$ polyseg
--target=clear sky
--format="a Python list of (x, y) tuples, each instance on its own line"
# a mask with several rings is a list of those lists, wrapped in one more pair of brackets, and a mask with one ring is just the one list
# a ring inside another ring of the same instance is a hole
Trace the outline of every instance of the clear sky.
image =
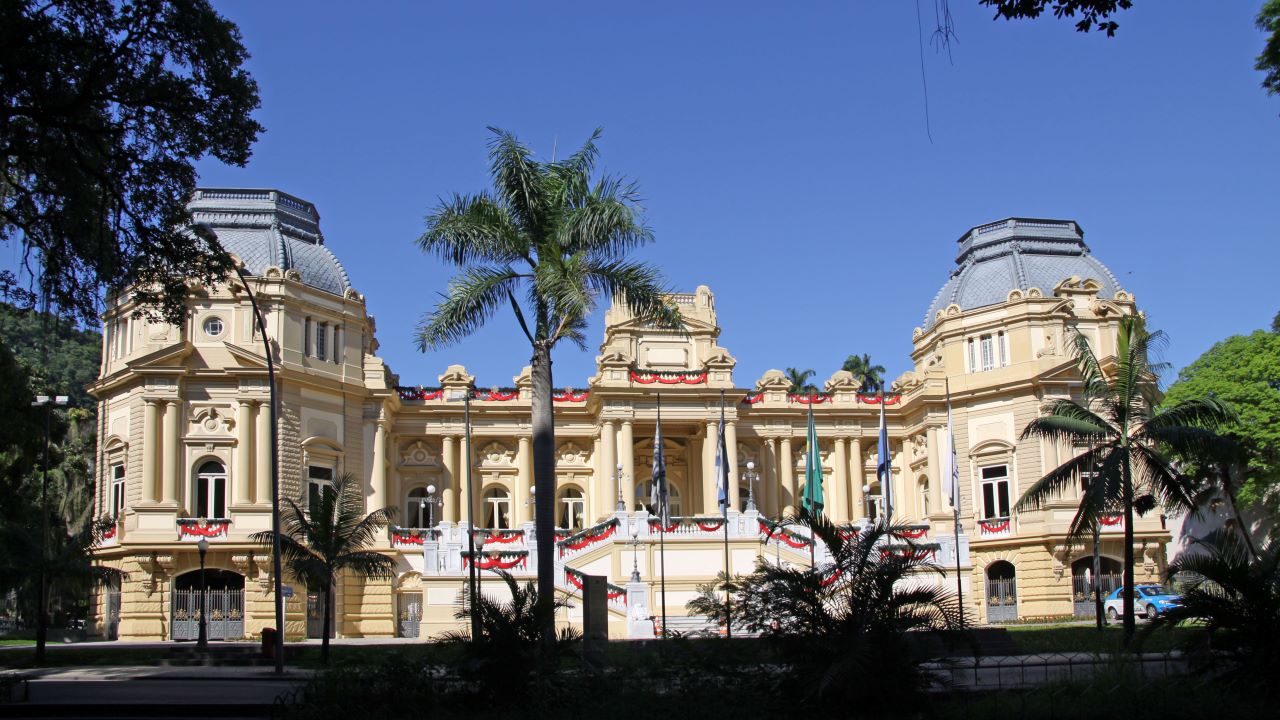
[[(413, 329), (452, 273), (414, 247), (426, 214), (440, 196), (486, 187), (486, 125), (511, 129), (542, 155), (567, 150), (603, 125), (603, 165), (640, 182), (657, 242), (640, 254), (663, 268), (674, 288), (689, 291), (704, 283), (715, 292), (723, 344), (738, 359), (737, 384), (748, 388), (768, 368), (813, 368), (824, 381), (850, 353), (868, 352), (894, 376), (910, 368), (911, 333), (954, 264), (955, 240), (972, 226), (1008, 216), (1075, 218), (1086, 231), (1086, 241), (1171, 339), (1166, 358), (1180, 368), (1224, 336), (1266, 326), (1278, 309), (1280, 98), (1265, 96), (1253, 64), (1264, 38), (1251, 22), (1262, 1), (1141, 0), (1121, 16), (1117, 38), (1077, 33), (1068, 21), (998, 22), (974, 0), (951, 0), (958, 36), (950, 60), (928, 45), (934, 2), (922, 0), (931, 140), (926, 129), (916, 5), (910, 0), (778, 2), (265, 2), (237, 0), (217, 4), (242, 30), (264, 103), (258, 117), (267, 129), (246, 169), (201, 164), (203, 184), (279, 188), (317, 203), (325, 236), (377, 317), (380, 352), (405, 384), (432, 384), (449, 363), (464, 363), (482, 385), (507, 385), (529, 359), (528, 347), (506, 313), (463, 345), (424, 357), (413, 344)], [(555, 356), (556, 385), (584, 386), (596, 353), (565, 346)], [(601, 328), (598, 316), (588, 335), (597, 344)]]

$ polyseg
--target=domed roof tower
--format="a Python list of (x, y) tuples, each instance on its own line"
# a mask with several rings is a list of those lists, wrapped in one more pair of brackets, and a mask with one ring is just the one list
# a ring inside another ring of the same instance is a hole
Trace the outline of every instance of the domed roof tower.
[(198, 188), (188, 207), (193, 212), (193, 220), (212, 229), (225, 249), (244, 261), (246, 273), (261, 276), (271, 265), (283, 270), (296, 269), (305, 285), (340, 296), (351, 288), (350, 279), (338, 259), (325, 245), (319, 225), (320, 217), (313, 204), (278, 190), (258, 189)]
[(958, 239), (957, 267), (932, 301), (925, 315), (923, 329), (927, 331), (934, 325), (940, 313), (954, 303), (964, 311), (1006, 302), (1010, 291), (1038, 288), (1047, 295), (1064, 280), (1075, 276), (1083, 280), (1092, 279), (1100, 285), (1098, 297), (1111, 299), (1122, 289), (1117, 279), (1104, 264), (1092, 255), (1083, 241), (1083, 231), (1075, 221), (1016, 218), (1010, 218), (972, 228)]

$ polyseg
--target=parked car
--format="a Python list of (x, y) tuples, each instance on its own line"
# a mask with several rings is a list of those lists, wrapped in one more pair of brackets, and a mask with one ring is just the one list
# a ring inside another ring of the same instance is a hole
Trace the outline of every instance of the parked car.
[[(1146, 617), (1150, 621), (1169, 609), (1178, 605), (1180, 596), (1171, 593), (1159, 585), (1137, 585), (1134, 597), (1135, 614)], [(1123, 599), (1122, 594), (1123, 588), (1117, 588), (1108, 595), (1103, 603), (1108, 620), (1115, 621), (1123, 614)]]

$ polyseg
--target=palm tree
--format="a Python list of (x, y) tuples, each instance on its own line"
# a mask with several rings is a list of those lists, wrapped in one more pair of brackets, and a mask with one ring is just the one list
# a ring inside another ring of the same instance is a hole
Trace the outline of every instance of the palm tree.
[[(286, 570), (298, 581), (322, 593), (323, 613), (321, 662), (327, 664), (329, 657), (330, 630), (333, 614), (333, 594), (338, 574), (345, 570), (367, 579), (390, 579), (394, 577), (394, 562), (391, 557), (366, 549), (374, 540), (377, 533), (394, 519), (397, 508), (393, 506), (375, 510), (366, 515), (362, 485), (349, 474), (344, 474), (331, 486), (325, 486), (313, 499), (314, 506), (304, 509), (290, 499), (281, 520), (280, 547)], [(273, 531), (261, 531), (250, 536), (253, 541), (268, 547), (273, 546)]]
[(883, 373), (887, 370), (881, 365), (872, 364), (869, 354), (864, 353), (863, 355), (849, 355), (842, 365), (842, 369), (851, 373), (858, 382), (862, 392), (872, 392), (883, 386)]
[[(1274, 666), (1280, 659), (1280, 541), (1271, 538), (1257, 553), (1245, 543), (1241, 535), (1228, 529), (1219, 529), (1200, 539), (1176, 558), (1167, 569), (1168, 578), (1179, 576), (1189, 578), (1178, 603), (1158, 616), (1147, 632), (1188, 622), (1201, 623), (1214, 639), (1213, 649), (1217, 653), (1230, 652), (1237, 663), (1227, 677), (1252, 683), (1261, 690), (1274, 682)], [(1205, 658), (1212, 661), (1213, 653)]]
[(1158, 373), (1164, 365), (1150, 361), (1150, 352), (1165, 341), (1162, 332), (1148, 332), (1140, 315), (1121, 318), (1117, 335), (1118, 356), (1108, 360), (1106, 370), (1082, 333), (1073, 336), (1074, 353), (1083, 384), (1083, 403), (1068, 399), (1056, 400), (1023, 430), (1022, 439), (1037, 437), (1088, 449), (1052, 470), (1026, 490), (1015, 506), (1020, 511), (1038, 508), (1074, 487), (1083, 473), (1093, 472), (1093, 476), (1082, 492), (1080, 504), (1068, 530), (1068, 544), (1078, 544), (1098, 527), (1101, 516), (1114, 511), (1124, 513), (1123, 575), (1124, 636), (1126, 645), (1132, 640), (1136, 627), (1134, 615), (1134, 513), (1144, 514), (1159, 505), (1172, 510), (1193, 510), (1195, 492), (1188, 478), (1176, 471), (1161, 453), (1162, 449), (1194, 455), (1218, 446), (1218, 437), (1212, 429), (1231, 418), (1230, 410), (1214, 398), (1188, 400), (1159, 410)]
[(815, 371), (811, 369), (799, 370), (793, 367), (788, 367), (785, 371), (785, 375), (790, 384), (788, 390), (788, 394), (800, 396), (812, 395), (818, 392), (817, 386), (809, 382), (810, 378), (815, 375)]
[(908, 631), (949, 630), (962, 627), (959, 601), (952, 592), (922, 577), (941, 570), (929, 561), (927, 551), (899, 535), (904, 528), (879, 522), (850, 535), (823, 516), (802, 511), (797, 521), (827, 546), (832, 559), (813, 568), (778, 565), (759, 557), (753, 573), (727, 582), (723, 574), (716, 585), (701, 587), (701, 594), (687, 605), (691, 614), (704, 615), (723, 626), (729, 615), (722, 595), (727, 587), (732, 594), (732, 617), (736, 627), (782, 640), (781, 646), (791, 651), (795, 679), (804, 698), (827, 707), (870, 709), (881, 703), (909, 701), (931, 681), (908, 645)]
[[(647, 264), (626, 259), (628, 253), (654, 239), (641, 217), (637, 186), (607, 175), (593, 180), (601, 131), (597, 130), (577, 152), (561, 161), (540, 162), (510, 133), (490, 127), (493, 137), (488, 147), (493, 190), (444, 200), (427, 218), (427, 231), (417, 240), (420, 248), (461, 269), (441, 301), (419, 324), (416, 340), (423, 353), (452, 344), (475, 332), (503, 306), (509, 304), (532, 350), (532, 436), (539, 601), (545, 638), (554, 638), (554, 515), (555, 479), (552, 350), (560, 340), (568, 340), (584, 350), (586, 318), (604, 297), (622, 301), (637, 319), (675, 330), (683, 326), (678, 309), (668, 302), (659, 271)], [(549, 643), (546, 647), (548, 661), (554, 649)]]

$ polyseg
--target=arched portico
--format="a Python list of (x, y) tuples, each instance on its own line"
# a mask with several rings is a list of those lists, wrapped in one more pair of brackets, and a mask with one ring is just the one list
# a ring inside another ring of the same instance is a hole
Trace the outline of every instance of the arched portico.
[(238, 640), (244, 638), (244, 576), (231, 571), (207, 568), (202, 579), (200, 570), (189, 571), (174, 578), (171, 608), (171, 638), (176, 641), (198, 640), (201, 617), (206, 617), (206, 632), (209, 640)]

